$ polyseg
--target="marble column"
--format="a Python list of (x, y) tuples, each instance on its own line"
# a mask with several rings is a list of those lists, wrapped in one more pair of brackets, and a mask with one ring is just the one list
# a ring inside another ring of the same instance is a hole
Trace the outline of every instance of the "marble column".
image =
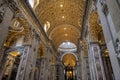
[(78, 59), (76, 67), (76, 72), (75, 73), (77, 77), (77, 80), (81, 80), (81, 70), (79, 69), (81, 69), (80, 65), (80, 61)]
[(37, 56), (39, 44), (40, 41), (36, 40), (38, 39), (33, 38), (32, 41), (31, 46), (33, 47), (30, 47), (29, 52), (27, 63), (26, 62), (27, 66), (26, 67), (24, 80), (33, 80), (34, 79), (34, 75), (35, 71), (34, 72), (37, 59)]
[(34, 79), (32, 80), (40, 80), (40, 65), (41, 61), (40, 58), (37, 58), (35, 69), (34, 74)]
[(90, 53), (89, 58), (92, 58), (88, 60), (90, 60), (90, 68), (92, 73), (92, 77), (91, 80), (106, 80), (104, 71), (101, 57), (99, 45), (97, 42), (91, 42), (89, 48), (90, 48), (90, 52), (89, 55)]
[(44, 56), (42, 59), (41, 57), (41, 61), (40, 72), (40, 79), (38, 80), (45, 80), (46, 74), (46, 65), (47, 67), (46, 62), (46, 58)]
[(84, 51), (82, 49), (80, 55), (81, 53), (81, 70), (82, 80), (86, 80), (86, 74), (85, 76), (86, 72), (85, 66), (84, 62), (85, 64), (84, 57)]
[(54, 64), (52, 64), (50, 68), (50, 80), (56, 80), (56, 70), (55, 72), (56, 69)]
[(24, 80), (25, 75), (24, 77), (25, 74), (25, 71), (27, 67), (27, 61), (28, 59), (30, 46), (26, 46), (25, 45), (24, 50), (22, 54), (21, 58), (18, 69), (17, 73), (16, 80)]
[(60, 80), (65, 80), (65, 73), (66, 75), (65, 71), (65, 67), (62, 63), (61, 61), (58, 61), (56, 65), (57, 68), (56, 69), (57, 79)]
[[(111, 18), (114, 25), (113, 28), (115, 28), (116, 33), (118, 33), (118, 36), (120, 40), (120, 36), (119, 35), (120, 35), (120, 15), (119, 14), (120, 14), (120, 6), (119, 3), (117, 2), (117, 0), (106, 0), (106, 4), (107, 4), (109, 11), (109, 12), (111, 16)], [(119, 0), (118, 1), (119, 1)]]
[(119, 73), (120, 75), (120, 66), (118, 60), (116, 56), (115, 46), (113, 36), (115, 35), (111, 33), (110, 29), (110, 25), (105, 14), (104, 15), (103, 8), (104, 8), (102, 4), (101, 6), (100, 0), (98, 0), (97, 5), (97, 7), (98, 13), (100, 17), (101, 23), (103, 30), (103, 31), (105, 38), (106, 44), (109, 51), (110, 60), (112, 65), (113, 72), (114, 74), (113, 75), (115, 78), (115, 80), (119, 80), (120, 78)]
[(89, 65), (88, 58), (89, 57), (85, 56), (85, 52), (82, 50), (80, 54), (81, 54), (81, 70), (82, 80), (89, 80), (90, 76), (87, 74), (90, 73), (89, 70)]
[[(42, 58), (41, 66), (41, 70), (43, 74), (42, 76), (41, 74), (42, 79), (40, 80), (46, 80), (50, 79), (51, 73), (50, 75), (50, 71), (51, 65), (50, 67), (51, 63), (50, 60), (51, 62), (51, 52), (49, 47), (45, 47), (44, 55), (45, 53), (44, 58)], [(43, 64), (42, 65), (42, 63), (43, 63)], [(44, 66), (44, 67), (43, 68), (43, 66)]]
[(51, 59), (51, 52), (49, 47), (47, 45), (46, 50), (46, 66), (47, 64), (46, 68), (45, 72), (46, 70), (45, 75), (45, 79), (43, 80), (47, 80), (50, 79), (51, 74), (50, 73), (50, 69), (51, 61), (50, 63)]

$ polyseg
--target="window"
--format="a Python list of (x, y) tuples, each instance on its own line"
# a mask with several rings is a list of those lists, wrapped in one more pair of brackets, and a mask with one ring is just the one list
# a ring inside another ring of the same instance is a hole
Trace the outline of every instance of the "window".
[(30, 0), (28, 1), (32, 8), (35, 9), (39, 4), (39, 0)]
[(47, 32), (50, 27), (50, 22), (47, 21), (44, 25), (44, 31)]
[(34, 0), (29, 0), (29, 3), (33, 9), (34, 4)]
[(77, 50), (77, 46), (73, 43), (68, 41), (66, 42), (64, 42), (60, 45), (59, 46), (58, 50), (61, 51), (65, 52), (68, 51), (76, 51)]

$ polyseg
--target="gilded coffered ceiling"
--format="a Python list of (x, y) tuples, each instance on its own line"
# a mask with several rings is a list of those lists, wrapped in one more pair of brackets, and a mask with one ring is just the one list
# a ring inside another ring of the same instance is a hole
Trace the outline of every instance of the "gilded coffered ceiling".
[[(82, 17), (84, 10), (85, 4), (85, 0), (36, 0), (37, 7), (35, 4), (35, 13), (43, 27), (47, 23), (45, 22), (49, 22), (49, 27), (47, 31), (47, 34), (51, 40), (52, 40), (56, 47), (58, 47), (62, 42), (66, 41), (70, 41), (76, 44), (78, 40), (77, 40), (80, 36), (80, 32), (79, 32), (81, 28), (82, 18)], [(40, 2), (37, 2), (38, 1)]]
[(57, 26), (59, 27), (52, 29), (54, 30), (50, 33), (49, 37), (50, 35), (50, 40), (51, 38), (54, 43), (54, 45), (55, 43), (57, 47), (63, 42), (68, 42), (66, 41), (71, 42), (72, 42), (77, 45), (77, 41), (80, 35), (78, 29), (77, 30), (74, 26), (68, 25), (60, 25), (62, 26)]

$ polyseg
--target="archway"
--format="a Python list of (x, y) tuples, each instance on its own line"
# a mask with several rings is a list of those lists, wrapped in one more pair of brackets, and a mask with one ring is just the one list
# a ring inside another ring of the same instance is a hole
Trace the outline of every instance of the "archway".
[(75, 71), (76, 73), (75, 66), (76, 68), (78, 58), (77, 57), (75, 54), (76, 53), (68, 52), (66, 53), (64, 53), (61, 58), (61, 60), (64, 66), (64, 70), (65, 80), (74, 80), (75, 78), (75, 74), (76, 76)]

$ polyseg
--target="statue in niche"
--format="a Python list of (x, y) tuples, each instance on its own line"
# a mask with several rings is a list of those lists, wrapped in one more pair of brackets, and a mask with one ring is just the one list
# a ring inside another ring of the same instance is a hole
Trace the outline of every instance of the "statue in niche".
[(5, 79), (9, 79), (10, 78), (13, 67), (14, 63), (14, 58), (10, 55), (8, 55), (6, 64), (5, 65), (5, 69), (4, 73), (3, 80)]
[(120, 60), (120, 43), (119, 39), (116, 39), (116, 47), (115, 45), (116, 53), (118, 55), (116, 55), (119, 60)]

